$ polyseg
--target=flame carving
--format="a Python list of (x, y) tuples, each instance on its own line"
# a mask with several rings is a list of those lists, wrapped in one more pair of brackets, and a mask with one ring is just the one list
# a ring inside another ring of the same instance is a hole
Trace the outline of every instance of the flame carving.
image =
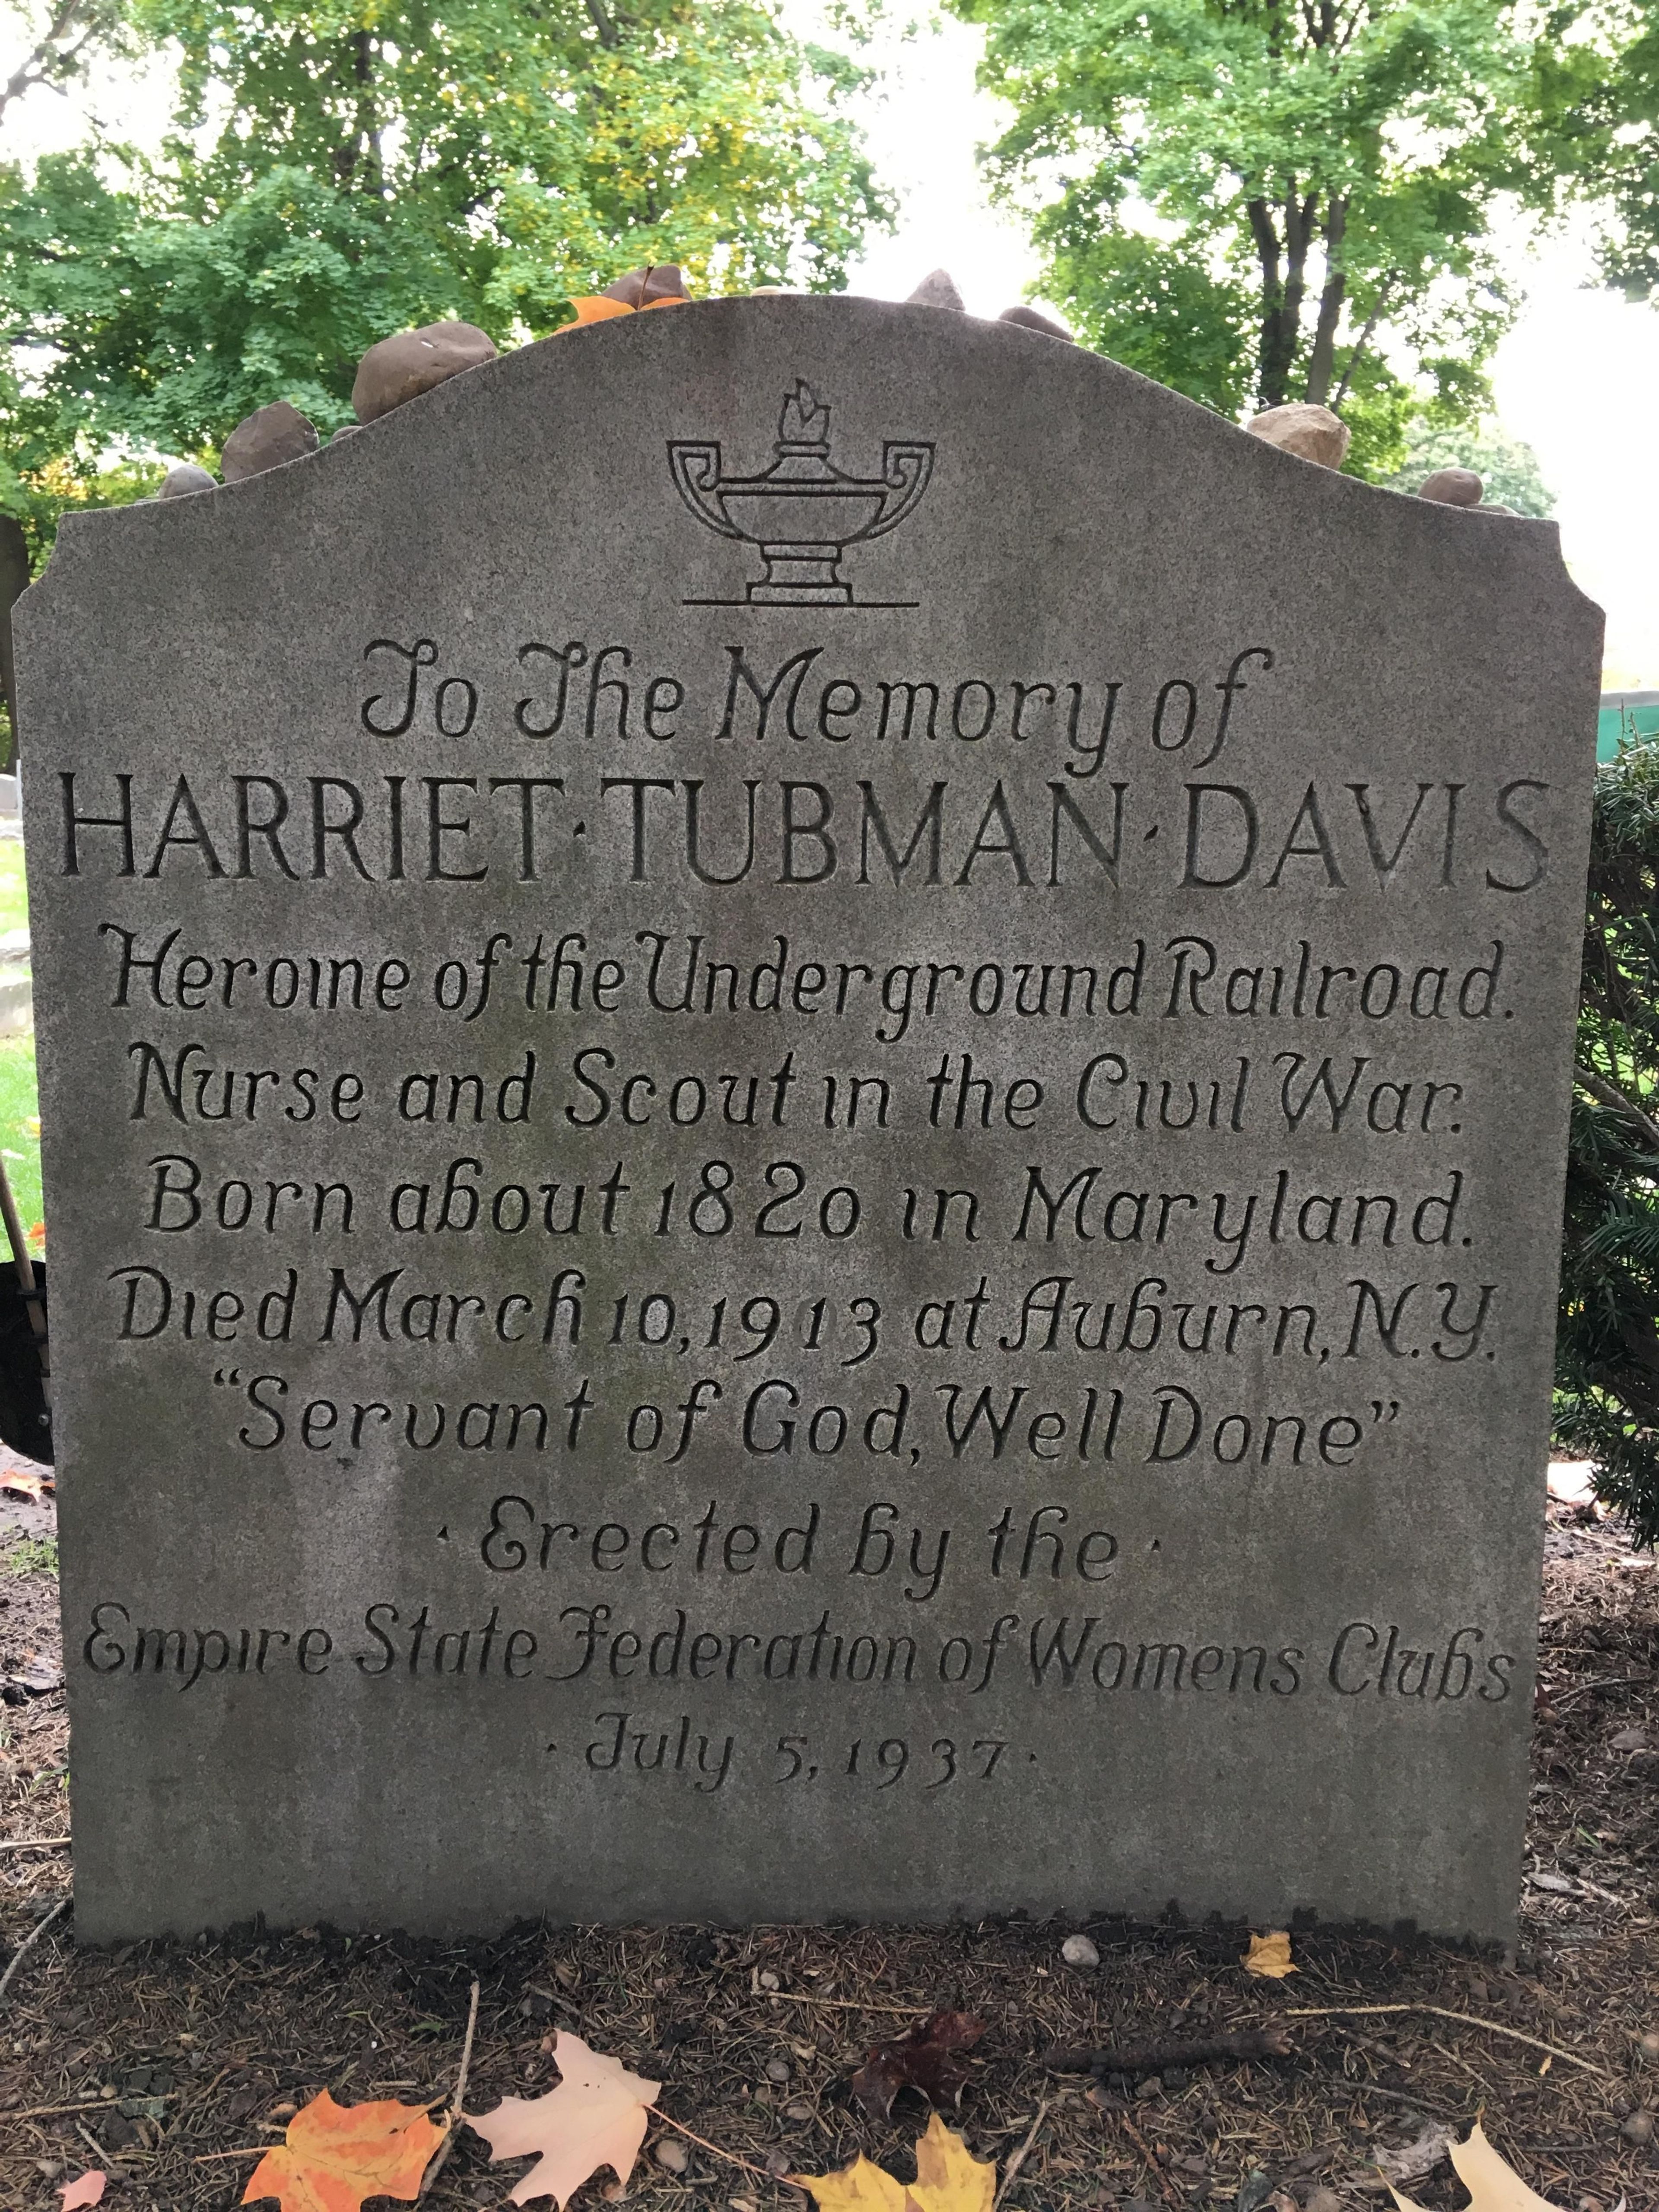
[(797, 379), (793, 390), (785, 396), (779, 422), (779, 443), (799, 446), (828, 444), (830, 410), (804, 379)]

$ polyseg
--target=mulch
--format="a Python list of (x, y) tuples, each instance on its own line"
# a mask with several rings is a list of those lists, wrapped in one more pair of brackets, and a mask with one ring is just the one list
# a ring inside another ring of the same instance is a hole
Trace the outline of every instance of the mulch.
[[(951, 2120), (979, 2158), (1005, 2160), (1036, 2131), (1002, 2203), (1012, 2212), (1255, 2206), (1274, 2188), (1297, 2206), (1388, 2206), (1376, 2157), (1418, 2140), (1428, 2124), (1474, 2119), (1533, 2188), (1570, 2212), (1652, 2212), (1659, 2204), (1659, 2151), (1644, 2114), (1659, 2111), (1659, 2061), (1640, 2045), (1659, 2031), (1659, 1570), (1586, 1510), (1552, 1506), (1522, 1941), (1510, 1956), (1320, 1930), (1295, 1936), (1296, 1976), (1279, 1984), (1243, 1974), (1243, 1929), (1085, 1923), (1101, 1963), (1075, 1970), (1060, 1954), (1074, 1923), (1006, 1921), (950, 1928), (599, 1929), (523, 1925), (492, 1942), (449, 1945), (319, 1929), (77, 1952), (66, 1911), (22, 1960), (0, 2009), (0, 2205), (43, 2212), (86, 2166), (118, 2176), (104, 2201), (118, 2211), (219, 2212), (238, 2203), (259, 2148), (279, 2141), (290, 2112), (325, 2086), (339, 2100), (442, 2100), (453, 2087), (473, 1978), (481, 1990), (469, 2107), (551, 2087), (553, 2034), (565, 2027), (664, 2085), (659, 2106), (709, 2148), (654, 2124), (626, 2197), (643, 2207), (807, 2212), (782, 2175), (832, 2170), (862, 2151), (904, 2179), (927, 2109), (906, 2091), (884, 2124), (850, 2099), (849, 2079), (869, 2049), (939, 2005), (979, 2012), (988, 2023)], [(68, 1732), (61, 1692), (27, 1689), (55, 1661), (55, 1588), (48, 1574), (7, 1575), (0, 1566), (0, 1841), (64, 1836)], [(1290, 2057), (1091, 2080), (1045, 2067), (1052, 2052), (1261, 2029), (1278, 2020), (1291, 2032)], [(7, 1957), (70, 1887), (66, 1849), (0, 1850), (0, 1930)], [(525, 2161), (488, 2170), (486, 2146), (463, 2129), (428, 2206), (504, 2205)], [(1407, 2192), (1431, 2209), (1468, 2202), (1445, 2163)], [(577, 2210), (619, 2194), (605, 2170), (576, 2197)], [(671, 2139), (690, 2153), (684, 2172), (669, 2172), (654, 2153)]]

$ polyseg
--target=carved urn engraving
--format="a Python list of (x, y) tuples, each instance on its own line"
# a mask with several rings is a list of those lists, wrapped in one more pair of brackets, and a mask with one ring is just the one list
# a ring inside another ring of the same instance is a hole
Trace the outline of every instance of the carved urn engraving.
[(802, 379), (783, 401), (772, 465), (752, 477), (725, 477), (720, 443), (671, 440), (668, 449), (674, 483), (684, 504), (704, 526), (723, 537), (758, 547), (765, 574), (746, 585), (746, 603), (764, 605), (848, 605), (854, 604), (851, 587), (839, 571), (847, 548), (890, 532), (913, 514), (928, 486), (933, 459), (933, 444), (908, 440), (884, 442), (880, 479), (860, 479), (844, 473), (830, 460), (830, 409)]

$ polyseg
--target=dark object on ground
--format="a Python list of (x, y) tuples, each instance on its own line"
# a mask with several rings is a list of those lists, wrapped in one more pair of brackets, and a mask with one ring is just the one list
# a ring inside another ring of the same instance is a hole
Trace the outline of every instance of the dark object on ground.
[(374, 344), (364, 354), (356, 372), (351, 393), (360, 426), (378, 419), (453, 377), (497, 358), (497, 348), (485, 332), (461, 320), (446, 320), (397, 333)]
[[(54, 1460), (54, 1448), (49, 1408), (46, 1403), (35, 1335), (15, 1268), (8, 1261), (0, 1261), (0, 1440), (24, 1456), (50, 1465)], [(46, 1310), (46, 1269), (42, 1261), (33, 1261), (39, 1299)]]
[(921, 304), (959, 312), (964, 311), (964, 302), (958, 289), (948, 270), (941, 267), (929, 272), (908, 297), (908, 304)]
[(690, 297), (680, 268), (675, 264), (658, 264), (633, 270), (605, 287), (600, 296), (617, 300), (637, 310), (663, 299)]
[(172, 499), (217, 489), (216, 480), (210, 472), (194, 465), (179, 463), (169, 470), (156, 495), (161, 499)]
[(1057, 2048), (1041, 2061), (1052, 2072), (1093, 2073), (1098, 2080), (1112, 2075), (1135, 2076), (1168, 2074), (1170, 2069), (1185, 2069), (1208, 2063), (1284, 2058), (1292, 2055), (1293, 2045), (1289, 2031), (1280, 2024), (1271, 2024), (1263, 2029), (1185, 2039), (1162, 2039), (1096, 2050)]
[(237, 482), (317, 452), (320, 441), (314, 425), (289, 403), (281, 399), (245, 417), (228, 435), (221, 452), (221, 469), (226, 483)]
[(981, 2040), (987, 2023), (980, 2014), (940, 2009), (900, 2036), (872, 2050), (851, 2082), (852, 2094), (872, 2117), (887, 2119), (897, 2093), (906, 2087), (916, 2088), (935, 2105), (957, 2101), (969, 2071), (963, 2054)]
[(997, 319), (1070, 343), (1076, 343), (1073, 334), (1055, 320), (1029, 307), (1022, 305), (1003, 310)]
[(1598, 770), (1595, 780), (1575, 1091), (1571, 1126), (1556, 1352), (1556, 1438), (1595, 1462), (1597, 1495), (1628, 1515), (1638, 1543), (1651, 1546), (1659, 1537), (1659, 745), (1635, 745)]

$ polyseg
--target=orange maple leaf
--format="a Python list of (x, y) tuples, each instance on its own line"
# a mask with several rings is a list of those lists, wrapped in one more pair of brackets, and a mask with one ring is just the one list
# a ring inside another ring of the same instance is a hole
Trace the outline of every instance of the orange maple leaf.
[(493, 2161), (539, 2153), (539, 2162), (513, 2188), (510, 2202), (520, 2204), (550, 2195), (560, 2207), (601, 2166), (610, 2165), (625, 2186), (646, 2133), (647, 2109), (659, 2095), (661, 2085), (633, 2075), (614, 2057), (592, 2051), (580, 2037), (559, 2030), (554, 2051), (562, 2080), (552, 2090), (533, 2101), (508, 2097), (492, 2112), (483, 2117), (465, 2116), (465, 2123), (489, 2143)]
[(691, 304), (689, 300), (676, 295), (649, 301), (640, 308), (604, 295), (576, 297), (570, 301), (575, 313), (573, 320), (559, 326), (554, 334), (620, 316)]
[(387, 2100), (341, 2107), (325, 2089), (289, 2122), (283, 2145), (268, 2151), (248, 2182), (241, 2202), (246, 2205), (267, 2197), (277, 2197), (283, 2212), (361, 2212), (364, 2198), (381, 2195), (410, 2201), (416, 2199), (425, 2169), (446, 2135), (429, 2120), (425, 2108)]

